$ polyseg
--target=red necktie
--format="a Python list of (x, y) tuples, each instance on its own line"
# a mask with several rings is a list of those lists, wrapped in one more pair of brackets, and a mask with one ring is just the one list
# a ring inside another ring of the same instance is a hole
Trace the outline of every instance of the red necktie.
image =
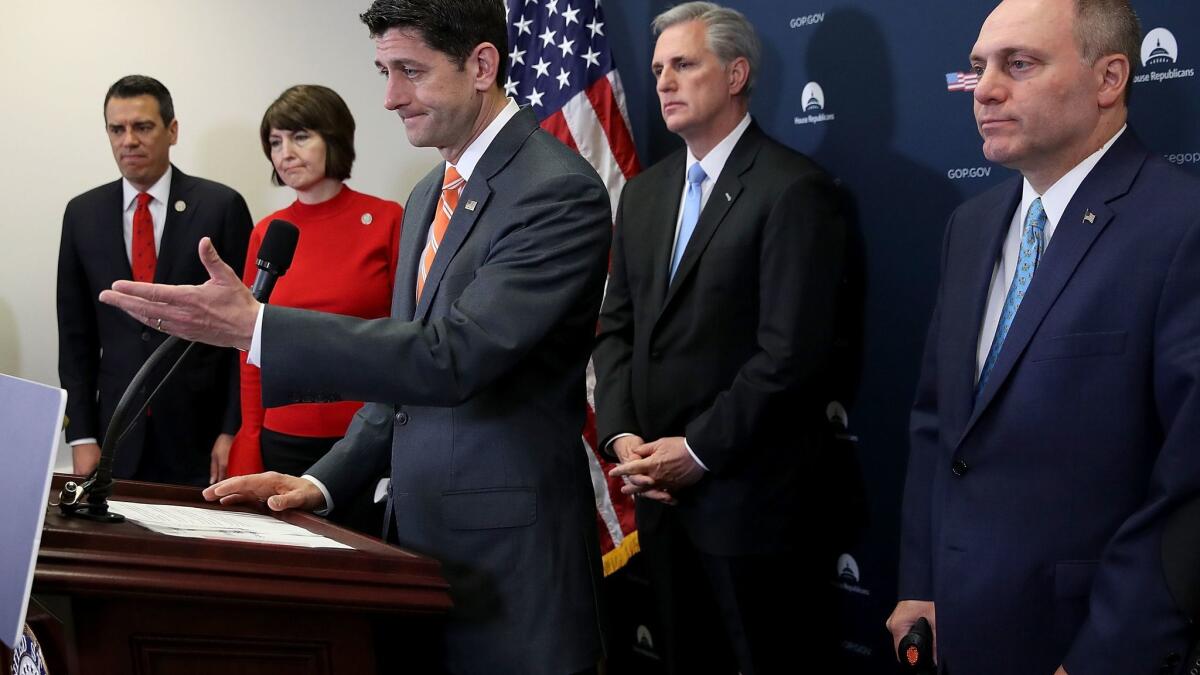
[(435, 258), (439, 246), (446, 231), (466, 181), (460, 175), (453, 166), (447, 165), (441, 194), (433, 222), (428, 230), (427, 241), (419, 263), (418, 275), (416, 286), (416, 299), (419, 301), (426, 278)]
[(146, 193), (139, 193), (137, 197), (137, 205), (133, 218), (133, 226), (131, 254), (131, 263), (133, 280), (143, 282), (153, 282), (157, 260), (155, 246), (153, 221), (148, 207), (152, 197)]

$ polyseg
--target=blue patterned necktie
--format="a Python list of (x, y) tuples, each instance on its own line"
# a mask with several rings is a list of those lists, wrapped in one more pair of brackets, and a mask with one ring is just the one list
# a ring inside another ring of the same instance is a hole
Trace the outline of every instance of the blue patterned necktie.
[(1006, 337), (1025, 294), (1030, 284), (1044, 250), (1044, 230), (1047, 218), (1040, 198), (1036, 198), (1031, 205), (1024, 223), (1017, 269), (1010, 286), (989, 352), (982, 369), (975, 391), (976, 401), (984, 389), (991, 371), (997, 360)]
[(708, 178), (699, 161), (690, 167), (687, 173), (687, 190), (677, 239), (671, 260), (670, 273), (669, 279), (673, 279), (686, 247), (693, 233), (701, 210), (702, 184)]

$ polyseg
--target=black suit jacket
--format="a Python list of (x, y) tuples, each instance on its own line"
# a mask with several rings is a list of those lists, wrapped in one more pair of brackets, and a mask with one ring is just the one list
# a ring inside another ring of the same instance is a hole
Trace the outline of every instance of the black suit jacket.
[(344, 438), (308, 472), (327, 485), (336, 507), (367, 488), (391, 462), (391, 492), (399, 543), (440, 559), (455, 605), (445, 626), (444, 659), (452, 673), (570, 674), (595, 665), (601, 653), (597, 606), (601, 571), (587, 451), (580, 439), (585, 413), (585, 371), (603, 286), (612, 219), (607, 191), (591, 165), (539, 128), (532, 112), (525, 108), (507, 123), (485, 151), (459, 199), (417, 303), (414, 290), (417, 267), (440, 191), (445, 165), (439, 164), (414, 188), (405, 210), (391, 319), (367, 320), (280, 307), (267, 307), (262, 326), (262, 388), (265, 405), (341, 399), (372, 401), (359, 409)]
[[(668, 283), (669, 265), (684, 178), (685, 150), (681, 150), (642, 173), (625, 187), (617, 213), (611, 269), (595, 351), (597, 426), (603, 445), (622, 432), (636, 433), (648, 441), (667, 436), (683, 436), (710, 471), (696, 485), (677, 493), (679, 513), (694, 542), (706, 552), (725, 555), (783, 550), (804, 543), (805, 508), (830, 490), (831, 441), (823, 410), (831, 397), (826, 368), (832, 354), (835, 299), (842, 274), (846, 235), (831, 179), (809, 159), (770, 139), (753, 122), (738, 142), (716, 182), (672, 281)], [(638, 499), (638, 527), (653, 532), (661, 504)]]
[[(67, 390), (67, 441), (95, 436), (102, 443), (115, 405), (140, 366), (167, 336), (144, 326), (120, 310), (98, 302), (98, 295), (115, 281), (132, 277), (123, 237), (123, 184), (119, 179), (71, 199), (64, 214), (58, 268), (59, 375), (62, 386)], [(146, 424), (138, 424), (117, 450), (113, 470), (118, 478), (134, 477), (144, 453), (159, 453), (155, 463), (170, 466), (176, 483), (207, 484), (210, 450), (219, 432), (235, 433), (239, 424), (235, 350), (197, 345), (150, 406), (153, 433), (147, 438)], [(246, 204), (238, 193), (224, 185), (187, 175), (174, 168), (154, 282), (169, 284), (199, 284), (209, 279), (197, 253), (200, 238), (210, 236), (222, 258), (237, 270), (243, 265), (252, 223)], [(175, 359), (168, 358), (162, 371), (149, 380), (152, 387)]]

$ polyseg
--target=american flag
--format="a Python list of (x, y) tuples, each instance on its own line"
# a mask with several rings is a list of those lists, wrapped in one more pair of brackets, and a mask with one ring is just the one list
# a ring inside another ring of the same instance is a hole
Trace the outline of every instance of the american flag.
[(955, 72), (946, 74), (946, 85), (948, 91), (972, 91), (977, 87), (978, 81), (978, 75), (973, 72)]
[[(614, 212), (624, 183), (640, 170), (630, 130), (622, 85), (612, 56), (600, 0), (505, 0), (509, 28), (509, 71), (504, 86), (506, 94), (523, 106), (531, 106), (542, 127), (588, 160), (606, 184)], [(610, 574), (620, 568), (638, 549), (632, 500), (620, 492), (621, 481), (606, 476), (611, 466), (598, 452), (593, 408), (594, 372), (589, 362), (587, 379), (588, 411), (582, 442), (590, 463), (605, 574)]]

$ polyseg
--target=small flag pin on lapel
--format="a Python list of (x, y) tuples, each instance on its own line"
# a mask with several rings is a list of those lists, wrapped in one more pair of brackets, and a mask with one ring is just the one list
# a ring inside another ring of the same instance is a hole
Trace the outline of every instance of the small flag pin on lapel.
[(174, 205), (174, 209), (178, 212), (184, 212), (186, 208), (186, 204), (183, 200), (177, 200)]
[(1096, 216), (1089, 210), (1085, 210), (1085, 213), (1083, 217), (1083, 221), (1090, 224), (1094, 224)]
[(466, 203), (465, 207), (467, 211), (474, 211), (477, 205), (477, 200), (470, 200)]

